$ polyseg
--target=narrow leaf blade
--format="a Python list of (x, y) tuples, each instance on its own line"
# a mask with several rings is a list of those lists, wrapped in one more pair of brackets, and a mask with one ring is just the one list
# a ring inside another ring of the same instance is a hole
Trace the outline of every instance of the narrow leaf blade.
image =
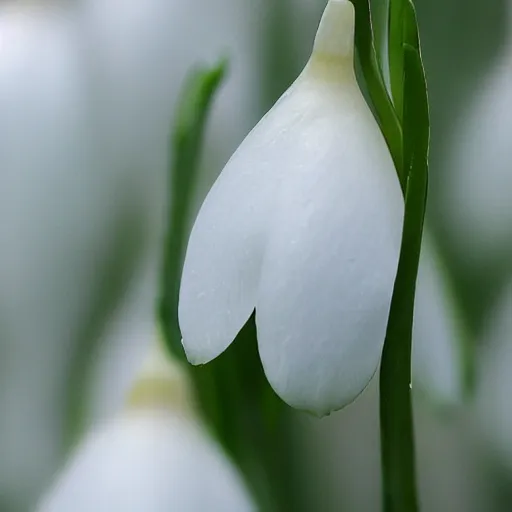
[(186, 243), (186, 222), (199, 166), (200, 150), (211, 104), (226, 72), (226, 61), (221, 62), (211, 69), (202, 68), (192, 72), (185, 83), (172, 136), (172, 152), (173, 158), (169, 172), (169, 185), (170, 205), (168, 213), (168, 225), (164, 249), (160, 296), (158, 307), (158, 316), (165, 340), (174, 355), (182, 359), (184, 355), (177, 317), (179, 286), (183, 256)]

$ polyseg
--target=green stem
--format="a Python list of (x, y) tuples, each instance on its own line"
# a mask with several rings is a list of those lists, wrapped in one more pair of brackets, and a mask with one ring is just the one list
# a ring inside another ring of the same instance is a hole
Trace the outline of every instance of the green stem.
[(411, 360), (414, 305), (416, 282), (419, 263), (427, 192), (428, 174), (429, 118), (426, 84), (421, 57), (415, 11), (411, 0), (389, 0), (389, 62), (393, 103), (387, 91), (375, 48), (369, 0), (352, 0), (356, 8), (356, 44), (366, 84), (381, 128), (395, 163), (405, 199), (405, 211), (401, 250), (381, 364), (380, 381), (380, 406), (384, 512), (414, 512), (418, 510), (416, 490), (414, 441), (411, 396)]
[(401, 255), (381, 364), (380, 379), (380, 408), (381, 440), (384, 504), (384, 512), (416, 512), (417, 506), (415, 474), (413, 424), (411, 397), (411, 357), (414, 296), (414, 289), (406, 284), (415, 282), (419, 261), (409, 257), (410, 251), (419, 253), (421, 245), (421, 237), (418, 237), (417, 221), (424, 213), (424, 204), (413, 199), (426, 191), (426, 179), (420, 176), (409, 179), (406, 200), (406, 204), (414, 218), (406, 217), (404, 227)]
[(391, 307), (381, 365), (380, 390), (381, 444), (385, 512), (414, 512), (418, 509), (415, 482), (415, 467), (413, 421), (411, 398), (411, 359), (414, 304), (425, 213), (428, 183), (429, 115), (426, 82), (422, 63), (414, 8), (411, 2), (407, 2), (404, 12), (404, 31), (406, 38), (403, 48), (404, 68), (404, 113), (403, 117), (404, 149), (404, 168), (407, 181), (405, 200), (405, 217), (400, 258)]

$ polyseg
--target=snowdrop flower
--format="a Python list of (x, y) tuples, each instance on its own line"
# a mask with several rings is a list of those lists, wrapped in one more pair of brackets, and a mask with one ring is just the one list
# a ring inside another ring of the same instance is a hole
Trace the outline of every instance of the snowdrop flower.
[(484, 436), (484, 440), (497, 460), (505, 466), (508, 471), (512, 471), (512, 405), (510, 399), (512, 388), (512, 374), (510, 370), (512, 363), (512, 281), (509, 281), (502, 294), (488, 316), (485, 328), (482, 335), (480, 355), (477, 359), (478, 367), (477, 410), (480, 426)]
[(423, 238), (423, 242), (417, 281), (414, 316), (413, 335), (412, 369), (413, 385), (425, 393), (439, 405), (454, 406), (462, 402), (464, 393), (464, 367), (463, 348), (467, 334), (453, 292), (445, 275), (446, 271), (433, 243), (426, 232)]
[(455, 133), (447, 174), (443, 186), (445, 194), (443, 198), (446, 213), (443, 217), (452, 237), (456, 242), (462, 255), (471, 264), (488, 264), (510, 256), (512, 249), (512, 209), (510, 198), (512, 187), (512, 151), (509, 134), (512, 128), (512, 3), (509, 7), (510, 17), (508, 38), (502, 52), (493, 64), (488, 74), (478, 85), (476, 92)]
[(225, 351), (255, 308), (259, 349), (266, 375), (276, 392), (290, 405), (323, 415), (350, 403), (365, 388), (377, 368), (383, 344), (400, 249), (403, 215), (403, 201), (394, 166), (382, 135), (358, 87), (353, 68), (354, 11), (349, 0), (330, 0), (320, 23), (311, 58), (299, 78), (241, 144), (224, 169), (202, 206), (189, 240), (180, 292), (179, 317), (184, 346), (190, 363), (204, 364)]
[(186, 376), (182, 369), (166, 359), (158, 347), (148, 358), (130, 395), (127, 409), (118, 418), (92, 432), (78, 449), (38, 508), (38, 512), (110, 512), (115, 511), (138, 512), (167, 512), (171, 510), (183, 512), (200, 512), (207, 510), (242, 512), (256, 510), (238, 472), (221, 450), (200, 426), (194, 416), (192, 401)]

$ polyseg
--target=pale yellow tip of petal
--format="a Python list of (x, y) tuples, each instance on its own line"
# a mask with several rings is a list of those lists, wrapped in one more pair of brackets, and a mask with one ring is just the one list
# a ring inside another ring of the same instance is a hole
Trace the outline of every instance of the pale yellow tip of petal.
[(191, 412), (195, 409), (190, 379), (183, 365), (171, 357), (166, 351), (161, 340), (157, 340), (150, 349), (142, 365), (138, 375), (128, 395), (126, 404), (128, 409), (167, 409), (185, 413)]
[(329, 0), (322, 16), (315, 40), (313, 51), (313, 58), (344, 59), (352, 59), (354, 51), (355, 15), (353, 4), (348, 0)]

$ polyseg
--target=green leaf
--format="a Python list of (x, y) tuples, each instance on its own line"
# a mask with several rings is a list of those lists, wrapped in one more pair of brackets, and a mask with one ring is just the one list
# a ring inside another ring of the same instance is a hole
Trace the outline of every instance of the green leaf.
[(390, 81), (393, 100), (397, 114), (401, 122), (403, 118), (404, 94), (404, 19), (404, 11), (409, 0), (389, 0), (388, 23), (388, 51), (390, 71)]
[(355, 41), (361, 67), (365, 81), (376, 115), (378, 122), (386, 140), (401, 182), (403, 190), (405, 190), (405, 180), (403, 180), (403, 165), (402, 130), (393, 105), (386, 88), (375, 47), (371, 21), (370, 5), (369, 0), (352, 0), (355, 7), (356, 26)]
[[(419, 155), (424, 155), (425, 161), (428, 157), (428, 150), (430, 131), (427, 90), (425, 75), (421, 57), (417, 20), (414, 6), (411, 0), (407, 0), (404, 5), (403, 12), (403, 31), (404, 41), (403, 45), (404, 59), (404, 97), (408, 103), (404, 107), (404, 174), (407, 180), (411, 169), (413, 158), (419, 158)], [(409, 110), (408, 120), (405, 118), (406, 114), (405, 109)], [(416, 147), (421, 143), (423, 147)], [(411, 67), (415, 65), (418, 69)]]
[(405, 199), (405, 217), (400, 258), (393, 296), (381, 366), (380, 384), (381, 398), (381, 430), (384, 500), (386, 512), (413, 512), (417, 510), (417, 502), (415, 485), (414, 447), (412, 420), (411, 391), (411, 357), (413, 318), (415, 293), (420, 254), (428, 185), (428, 156), (430, 128), (427, 91), (424, 71), (417, 40), (416, 47), (407, 43), (403, 47), (404, 63), (404, 109), (403, 122), (404, 144), (404, 164), (407, 174), (407, 183)]
[(203, 68), (195, 70), (187, 78), (179, 104), (179, 109), (172, 136), (172, 152), (173, 158), (169, 174), (169, 191), (170, 205), (168, 215), (168, 225), (164, 249), (160, 296), (158, 307), (158, 316), (166, 343), (175, 356), (183, 359), (184, 355), (177, 317), (179, 288), (183, 258), (186, 244), (187, 219), (199, 165), (200, 151), (209, 110), (226, 71), (226, 61), (222, 61), (213, 68)]

